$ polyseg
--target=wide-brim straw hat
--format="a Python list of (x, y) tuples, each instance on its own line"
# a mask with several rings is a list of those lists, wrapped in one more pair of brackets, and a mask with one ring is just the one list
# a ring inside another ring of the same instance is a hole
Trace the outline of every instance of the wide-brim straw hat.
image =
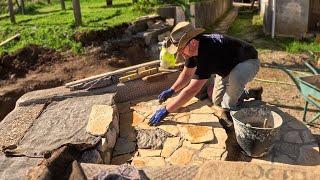
[(174, 27), (170, 34), (170, 36), (166, 43), (166, 45), (167, 49), (170, 54), (174, 54), (181, 49), (184, 48), (191, 39), (204, 32), (206, 30), (202, 28), (196, 28), (189, 22), (180, 22)]

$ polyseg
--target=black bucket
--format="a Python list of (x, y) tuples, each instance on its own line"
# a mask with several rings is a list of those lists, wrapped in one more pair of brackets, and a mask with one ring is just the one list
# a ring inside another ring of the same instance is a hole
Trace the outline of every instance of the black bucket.
[(261, 157), (269, 153), (273, 147), (275, 140), (279, 133), (279, 131), (283, 121), (280, 115), (276, 113), (265, 108), (245, 108), (238, 111), (230, 112), (233, 119), (234, 127), (237, 141), (240, 146), (246, 154), (252, 157)]

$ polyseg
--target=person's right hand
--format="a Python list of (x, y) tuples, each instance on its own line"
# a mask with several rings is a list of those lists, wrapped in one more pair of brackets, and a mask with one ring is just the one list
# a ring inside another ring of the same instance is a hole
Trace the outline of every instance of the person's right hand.
[(166, 90), (161, 93), (158, 97), (160, 103), (164, 102), (174, 94), (176, 92), (172, 89), (170, 88)]

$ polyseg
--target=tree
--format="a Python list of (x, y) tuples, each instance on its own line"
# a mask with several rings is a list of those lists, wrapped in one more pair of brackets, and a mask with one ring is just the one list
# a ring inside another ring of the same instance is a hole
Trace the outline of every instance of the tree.
[(73, 9), (74, 13), (75, 21), (75, 25), (78, 26), (82, 25), (82, 21), (81, 12), (80, 4), (79, 0), (72, 0)]
[(61, 8), (63, 10), (67, 9), (65, 8), (65, 4), (64, 0), (60, 0)]
[(107, 6), (112, 6), (113, 3), (112, 0), (106, 0)]
[(51, 4), (51, 0), (47, 0), (47, 3), (50, 4)]
[(15, 24), (16, 23), (14, 11), (12, 0), (8, 0), (8, 8), (10, 17), (11, 23)]

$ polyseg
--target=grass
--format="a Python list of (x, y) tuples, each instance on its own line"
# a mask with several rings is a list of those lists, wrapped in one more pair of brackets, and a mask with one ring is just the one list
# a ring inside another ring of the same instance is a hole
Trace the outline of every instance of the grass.
[(310, 51), (316, 52), (320, 51), (320, 45), (315, 42), (315, 38), (304, 40), (299, 40), (292, 38), (288, 38), (278, 37), (273, 39), (269, 36), (265, 35), (263, 31), (263, 20), (259, 15), (255, 15), (251, 13), (240, 13), (238, 17), (234, 23), (229, 30), (228, 34), (239, 38), (246, 39), (253, 39), (252, 44), (259, 50), (266, 50), (266, 49), (286, 51), (292, 53), (298, 53)]
[(26, 15), (18, 14), (16, 16), (16, 24), (12, 25), (8, 18), (0, 20), (0, 42), (20, 32), (21, 36), (20, 41), (13, 41), (0, 48), (0, 55), (5, 52), (13, 52), (29, 44), (36, 44), (62, 51), (71, 49), (75, 52), (81, 52), (82, 48), (80, 44), (74, 40), (74, 34), (78, 31), (85, 31), (93, 29), (104, 29), (107, 27), (112, 27), (127, 22), (131, 22), (140, 16), (145, 15), (145, 12), (135, 10), (131, 3), (133, 0), (113, 0), (113, 7), (106, 7), (106, 0), (81, 0), (81, 6), (83, 25), (77, 28), (74, 25), (74, 20), (71, 0), (66, 0), (66, 10), (62, 12), (59, 1), (53, 1), (50, 5), (40, 2), (26, 5)]

